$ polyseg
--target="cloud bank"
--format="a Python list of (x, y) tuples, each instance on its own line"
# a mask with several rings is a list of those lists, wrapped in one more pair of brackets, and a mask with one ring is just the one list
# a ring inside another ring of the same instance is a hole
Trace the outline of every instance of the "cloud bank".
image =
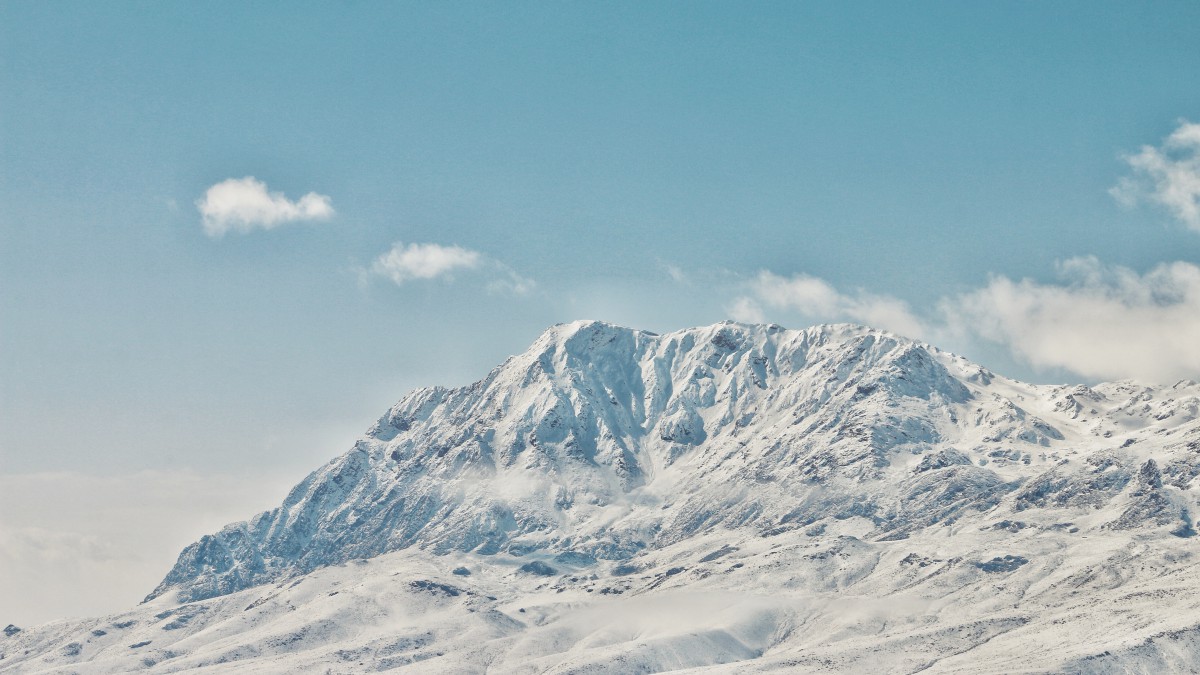
[(1122, 178), (1109, 193), (1124, 205), (1132, 206), (1140, 202), (1150, 202), (1163, 207), (1190, 229), (1200, 231), (1200, 124), (1182, 121), (1174, 132), (1167, 137), (1160, 147), (1143, 146), (1138, 153), (1124, 157), (1134, 175)]
[(537, 287), (534, 281), (520, 275), (507, 265), (492, 259), (480, 252), (454, 245), (442, 245), (434, 243), (409, 243), (397, 242), (387, 251), (375, 259), (368, 270), (369, 275), (386, 278), (401, 286), (410, 281), (441, 279), (452, 283), (458, 272), (476, 272), (486, 277), (485, 289), (492, 294), (526, 295)]
[(1059, 264), (1060, 284), (1044, 284), (1026, 279), (1018, 281), (996, 276), (984, 288), (943, 301), (943, 313), (952, 328), (1007, 346), (1013, 355), (1037, 368), (1062, 367), (1089, 378), (1108, 379), (1132, 378), (1166, 383), (1200, 375), (1200, 267), (1186, 262), (1164, 263), (1141, 275), (1125, 267), (1105, 267), (1094, 257), (1073, 258)]
[(238, 179), (227, 179), (208, 188), (203, 198), (196, 201), (196, 205), (202, 216), (203, 227), (206, 234), (211, 237), (220, 237), (231, 231), (245, 233), (257, 229), (271, 229), (283, 224), (300, 221), (327, 220), (335, 214), (330, 197), (312, 192), (307, 193), (295, 201), (288, 200), (281, 192), (270, 192), (265, 183), (251, 176)]
[(1133, 379), (1170, 384), (1180, 379), (1200, 376), (1200, 267), (1186, 262), (1164, 263), (1143, 274), (1124, 267), (1103, 265), (1095, 256), (1071, 258), (1057, 264), (1058, 279), (1053, 284), (994, 275), (983, 288), (942, 298), (933, 310), (919, 315), (900, 299), (858, 291), (845, 294), (820, 278), (799, 274), (787, 278), (764, 270), (744, 285), (746, 291), (727, 308), (735, 320), (761, 322), (774, 313), (793, 313), (810, 320), (859, 322), (914, 338), (938, 342), (949, 339), (999, 343), (1020, 361), (1037, 369), (1064, 368), (1088, 379)]

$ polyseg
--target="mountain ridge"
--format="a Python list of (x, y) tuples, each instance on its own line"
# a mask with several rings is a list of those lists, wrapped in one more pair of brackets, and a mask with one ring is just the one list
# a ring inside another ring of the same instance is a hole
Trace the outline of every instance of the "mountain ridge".
[[(451, 550), (486, 553), (543, 551), (621, 561), (650, 546), (677, 541), (717, 524), (777, 529), (798, 521), (857, 513), (873, 518), (885, 538), (948, 519), (963, 508), (992, 506), (1021, 482), (994, 472), (996, 461), (1034, 463), (1033, 452), (1064, 441), (1062, 431), (1015, 400), (1045, 389), (1008, 380), (954, 355), (893, 334), (851, 324), (827, 324), (799, 331), (727, 322), (660, 335), (592, 320), (551, 326), (526, 350), (466, 387), (417, 389), (392, 407), (351, 450), (309, 476), (278, 507), (192, 544), (150, 598), (178, 589), (181, 599), (198, 600), (336, 563), (417, 545), (441, 554)], [(972, 448), (942, 448), (921, 460), (937, 464), (938, 478), (901, 475), (903, 499), (863, 499), (849, 489), (817, 506), (805, 499), (782, 513), (727, 486), (808, 485), (881, 480), (899, 455), (926, 454), (955, 433)], [(606, 520), (599, 512), (632, 499), (656, 502), (663, 517)], [(682, 506), (669, 505), (658, 486), (717, 479), (724, 483), (690, 495)], [(1097, 404), (1097, 389), (1076, 387), (1060, 403), (1082, 410), (1081, 399)], [(1120, 470), (1109, 483), (1087, 483), (1086, 492), (1125, 486), (1130, 470)], [(994, 399), (963, 424), (968, 402), (987, 393)], [(1042, 492), (1020, 492), (1021, 504), (1046, 503)], [(1043, 479), (1060, 496), (1072, 478)], [(715, 499), (726, 507), (719, 515), (704, 506)], [(1006, 386), (1016, 397), (1000, 395), (993, 381)], [(1160, 499), (1158, 514), (1170, 508)]]

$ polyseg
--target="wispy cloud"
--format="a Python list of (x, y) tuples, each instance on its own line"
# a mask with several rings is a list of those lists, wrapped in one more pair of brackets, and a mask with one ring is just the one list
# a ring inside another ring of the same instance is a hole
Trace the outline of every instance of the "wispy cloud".
[(387, 278), (399, 286), (414, 280), (427, 280), (440, 279), (452, 282), (458, 272), (474, 272), (486, 277), (485, 289), (491, 294), (525, 295), (537, 288), (534, 281), (519, 274), (509, 266), (491, 258), (480, 252), (455, 245), (444, 245), (433, 243), (409, 243), (397, 242), (387, 251), (375, 259), (368, 271), (369, 275)]
[(926, 337), (927, 328), (904, 301), (889, 296), (873, 294), (860, 289), (850, 293), (843, 293), (827, 282), (817, 277), (801, 274), (785, 277), (763, 270), (748, 285), (751, 294), (736, 298), (728, 310), (735, 319), (746, 321), (761, 321), (764, 316), (763, 305), (774, 309), (795, 312), (809, 319), (858, 322), (916, 338)]
[(691, 281), (686, 273), (677, 265), (661, 260), (657, 262), (664, 273), (675, 283), (681, 285), (689, 285)]
[(1191, 229), (1200, 231), (1200, 125), (1182, 120), (1176, 130), (1165, 139), (1160, 147), (1144, 145), (1138, 153), (1124, 157), (1134, 174), (1123, 178), (1110, 191), (1111, 195), (1124, 205), (1131, 206), (1143, 201), (1154, 203), (1166, 208), (1172, 215)]
[(297, 221), (326, 220), (335, 214), (330, 197), (310, 192), (293, 201), (280, 192), (271, 192), (265, 183), (251, 176), (238, 179), (227, 179), (208, 188), (203, 198), (196, 201), (196, 205), (201, 214), (205, 233), (212, 237), (220, 237), (231, 231), (244, 233), (257, 229), (271, 229), (283, 224)]
[(1136, 379), (1168, 383), (1200, 373), (1200, 266), (1185, 262), (1164, 263), (1143, 274), (1121, 266), (1106, 266), (1093, 256), (1071, 258), (1057, 264), (1058, 280), (1049, 283), (994, 275), (984, 287), (943, 298), (926, 311), (918, 312), (898, 298), (861, 291), (842, 292), (824, 279), (802, 274), (784, 277), (765, 270), (743, 285), (746, 291), (726, 307), (733, 319), (754, 322), (800, 317), (818, 321), (852, 321), (935, 342), (952, 339), (959, 344), (999, 343), (1018, 360), (1038, 369), (1062, 368), (1089, 379)]
[(489, 293), (499, 295), (527, 295), (537, 288), (536, 282), (529, 278), (520, 275), (503, 263), (492, 261), (495, 271), (494, 278), (486, 284), (486, 288)]

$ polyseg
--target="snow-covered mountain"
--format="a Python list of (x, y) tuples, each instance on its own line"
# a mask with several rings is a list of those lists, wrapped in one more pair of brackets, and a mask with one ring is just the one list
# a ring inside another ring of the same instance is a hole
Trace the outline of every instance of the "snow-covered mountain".
[(925, 344), (855, 325), (823, 325), (800, 331), (730, 323), (660, 335), (593, 321), (554, 326), (527, 349), (467, 388), (415, 390), (394, 406), (350, 449), (296, 486), (281, 506), (191, 544), (144, 605), (121, 616), (50, 624), (0, 637), (0, 671), (122, 672), (132, 668), (340, 672), (407, 668), (422, 672), (654, 672), (684, 668), (749, 671), (1126, 672), (1200, 668), (1200, 577), (1195, 574), (1194, 481), (1200, 469), (1200, 384), (1149, 387), (1129, 383), (1060, 387), (1022, 384)]

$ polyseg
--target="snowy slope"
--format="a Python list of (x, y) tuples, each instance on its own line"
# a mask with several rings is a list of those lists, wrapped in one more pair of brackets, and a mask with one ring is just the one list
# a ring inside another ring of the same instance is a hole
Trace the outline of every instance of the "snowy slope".
[(1200, 668), (1200, 581), (1193, 581), (1195, 478), (1200, 472), (1200, 384), (1149, 387), (1126, 383), (1068, 387), (1035, 386), (1009, 380), (951, 354), (887, 333), (845, 324), (799, 330), (726, 323), (659, 336), (593, 321), (555, 326), (473, 386), (416, 390), (393, 407), (353, 448), (298, 484), (281, 506), (189, 545), (146, 604), (122, 616), (41, 626), (0, 637), (0, 671), (123, 672), (132, 668), (355, 672), (407, 667), (420, 672), (652, 672), (685, 668), (760, 671), (1141, 672)]

